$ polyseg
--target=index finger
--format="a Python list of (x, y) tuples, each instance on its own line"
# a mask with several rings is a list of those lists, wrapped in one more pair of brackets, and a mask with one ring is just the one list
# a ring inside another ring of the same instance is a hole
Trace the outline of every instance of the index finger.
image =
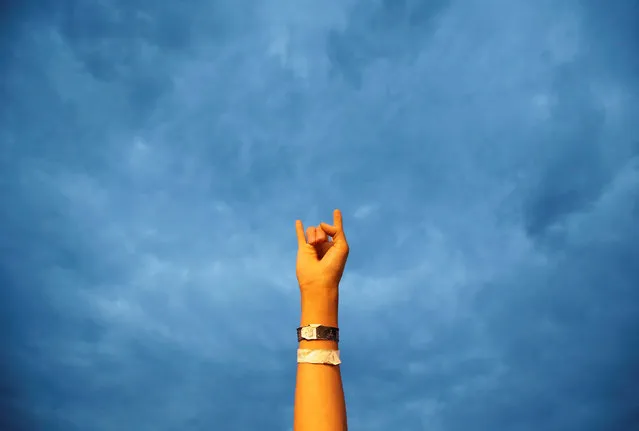
[(333, 212), (333, 224), (338, 230), (343, 232), (343, 224), (341, 211), (339, 209), (335, 209)]

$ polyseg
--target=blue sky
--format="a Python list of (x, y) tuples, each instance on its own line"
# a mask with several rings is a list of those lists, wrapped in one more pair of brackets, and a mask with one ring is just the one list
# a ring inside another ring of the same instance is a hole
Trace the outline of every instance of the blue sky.
[(0, 143), (1, 147), (0, 267), (2, 335), (2, 428), (16, 430), (287, 430), (291, 429), (299, 300), (294, 270), (296, 217), (308, 225), (330, 220), (333, 208), (341, 208), (352, 252), (340, 290), (342, 368), (351, 430), (627, 430), (638, 423), (639, 350), (633, 344), (639, 319), (639, 56), (639, 13), (636, 2), (488, 0), (192, 1), (185, 6), (143, 0), (59, 1), (10, 2), (2, 14)]

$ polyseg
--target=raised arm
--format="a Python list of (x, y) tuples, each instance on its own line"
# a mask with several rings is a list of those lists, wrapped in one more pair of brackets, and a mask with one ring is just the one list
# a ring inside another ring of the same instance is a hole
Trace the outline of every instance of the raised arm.
[[(343, 273), (349, 250), (343, 230), (341, 211), (335, 209), (333, 226), (323, 223), (316, 227), (308, 227), (305, 237), (302, 221), (296, 221), (298, 248), (296, 272), (301, 294), (301, 335), (312, 340), (303, 339), (299, 342), (294, 417), (294, 431), (347, 431), (346, 409), (339, 364), (339, 355), (337, 337), (338, 318), (339, 283)], [(315, 325), (322, 325), (318, 329)]]

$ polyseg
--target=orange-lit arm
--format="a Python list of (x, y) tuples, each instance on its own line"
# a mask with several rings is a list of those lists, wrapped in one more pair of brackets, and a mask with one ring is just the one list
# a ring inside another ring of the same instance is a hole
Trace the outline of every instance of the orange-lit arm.
[[(314, 364), (300, 363), (297, 367), (297, 378), (295, 396), (294, 425), (294, 431), (342, 431), (347, 429), (346, 411), (343, 387), (339, 365)], [(301, 327), (314, 323), (329, 326), (338, 327), (338, 309), (337, 298), (326, 297), (317, 299), (313, 301), (302, 300)], [(301, 349), (325, 349), (338, 350), (337, 342), (324, 340), (302, 341), (298, 344)], [(337, 292), (337, 287), (328, 288)]]
[[(338, 327), (339, 282), (343, 273), (349, 250), (343, 230), (340, 210), (335, 210), (333, 226), (323, 223), (318, 226), (308, 228), (305, 236), (301, 221), (296, 222), (298, 241), (297, 274), (301, 295), (301, 315), (300, 326), (315, 324)], [(346, 407), (339, 365), (298, 363), (295, 396), (294, 421), (294, 431), (347, 431)], [(320, 340), (302, 340), (299, 344), (300, 349), (321, 349), (338, 350), (338, 343), (334, 341)], [(334, 241), (328, 241), (329, 235)]]

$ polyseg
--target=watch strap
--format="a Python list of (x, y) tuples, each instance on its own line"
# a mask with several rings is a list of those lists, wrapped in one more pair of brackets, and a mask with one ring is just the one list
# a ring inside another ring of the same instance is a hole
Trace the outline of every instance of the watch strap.
[(335, 327), (326, 326), (317, 324), (312, 324), (297, 328), (297, 332), (298, 342), (305, 340), (325, 340), (339, 342), (339, 328)]

